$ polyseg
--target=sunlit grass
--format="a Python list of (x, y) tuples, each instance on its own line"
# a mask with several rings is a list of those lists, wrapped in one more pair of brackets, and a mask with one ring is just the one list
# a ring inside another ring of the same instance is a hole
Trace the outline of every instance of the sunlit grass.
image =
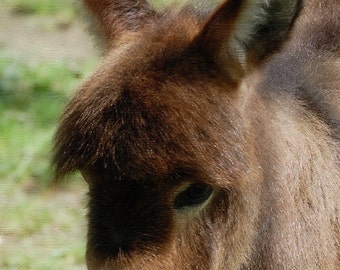
[[(51, 270), (58, 269), (76, 270), (85, 269), (86, 221), (85, 212), (87, 187), (79, 178), (66, 184), (67, 189), (61, 190), (51, 184), (54, 177), (50, 162), (53, 135), (59, 118), (64, 107), (82, 78), (92, 69), (95, 61), (91, 60), (61, 62), (57, 60), (50, 62), (41, 59), (27, 58), (14, 53), (13, 48), (1, 48), (0, 57), (0, 270)], [(0, 8), (7, 12), (11, 12), (15, 16), (40, 16), (45, 19), (48, 25), (52, 16), (58, 27), (42, 27), (41, 30), (51, 31), (60, 30), (60, 26), (73, 23), (77, 13), (73, 6), (75, 1), (69, 0), (5, 0), (0, 2)]]
[(85, 238), (85, 200), (86, 186), (80, 181), (69, 190), (55, 190), (51, 184), (54, 177), (50, 162), (53, 135), (62, 110), (73, 91), (90, 68), (85, 62), (81, 65), (72, 68), (64, 63), (52, 63), (31, 61), (1, 53), (0, 58), (0, 215), (0, 269), (9, 270), (21, 269), (26, 270), (65, 269), (73, 270), (84, 269)]
[(13, 12), (21, 14), (49, 15), (54, 15), (58, 14), (58, 15), (66, 18), (73, 19), (77, 15), (77, 11), (74, 7), (76, 1), (72, 0), (44, 0), (46, 1), (38, 0), (3, 0), (3, 4), (1, 4), (12, 8)]
[(13, 14), (20, 15), (40, 16), (49, 17), (53, 17), (57, 19), (58, 23), (58, 27), (66, 27), (70, 25), (77, 17), (79, 12), (79, 8), (76, 8), (79, 1), (77, 0), (2, 0), (0, 4), (0, 8), (9, 8)]
[(63, 192), (57, 191), (46, 191), (34, 194), (27, 193), (18, 186), (16, 189), (0, 197), (0, 210), (1, 214), (0, 225), (0, 269), (9, 270), (17, 270), (21, 269), (26, 270), (64, 269), (73, 270), (84, 269), (85, 233), (86, 229), (85, 216), (84, 197), (86, 186), (78, 186)]
[(69, 96), (72, 91), (80, 81), (80, 74), (84, 72), (80, 66), (78, 70), (71, 70), (65, 64), (33, 63), (27, 63), (22, 59), (6, 56), (0, 56), (0, 133), (0, 178), (12, 181), (20, 181), (20, 179), (34, 179), (40, 183), (48, 181), (52, 177), (49, 163), (51, 148), (51, 140), (53, 136), (54, 129), (57, 124), (57, 120)]

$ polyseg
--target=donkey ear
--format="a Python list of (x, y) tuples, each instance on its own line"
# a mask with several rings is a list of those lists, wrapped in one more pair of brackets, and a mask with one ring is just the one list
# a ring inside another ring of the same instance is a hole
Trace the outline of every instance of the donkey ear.
[(82, 0), (96, 21), (99, 32), (104, 36), (107, 48), (122, 34), (127, 31), (135, 32), (139, 30), (157, 14), (146, 0)]
[(211, 17), (206, 24), (199, 38), (199, 43), (218, 66), (226, 71), (231, 79), (237, 81), (241, 78), (251, 69), (260, 64), (262, 60), (268, 56), (276, 49), (281, 46), (287, 36), (297, 14), (299, 9), (299, 0), (226, 0), (220, 7)]

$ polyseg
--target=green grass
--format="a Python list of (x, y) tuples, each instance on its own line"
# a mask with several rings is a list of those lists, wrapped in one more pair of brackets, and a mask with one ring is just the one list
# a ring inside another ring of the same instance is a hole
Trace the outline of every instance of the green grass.
[(12, 7), (14, 12), (25, 14), (42, 14), (47, 15), (64, 14), (68, 13), (69, 14), (75, 15), (76, 11), (73, 7), (76, 1), (68, 0), (44, 0), (46, 1), (40, 0), (4, 0), (4, 4), (8, 6)]
[(66, 26), (70, 25), (79, 14), (79, 10), (75, 7), (77, 4), (77, 0), (4, 0), (0, 5), (2, 7), (9, 7), (14, 14), (29, 15), (42, 16), (49, 17), (53, 17), (57, 18), (59, 22), (59, 26)]
[(20, 179), (33, 179), (41, 183), (48, 181), (52, 177), (49, 162), (52, 135), (57, 124), (57, 120), (71, 92), (79, 82), (82, 70), (72, 70), (62, 63), (28, 63), (18, 58), (1, 55), (0, 60), (0, 137), (0, 178), (12, 181), (20, 181)]
[(0, 210), (1, 214), (0, 225), (0, 269), (9, 270), (43, 270), (66, 269), (71, 270), (84, 269), (85, 233), (85, 227), (86, 229), (83, 197), (86, 187), (77, 185), (73, 190), (71, 189), (61, 192), (45, 191), (38, 194), (29, 194), (18, 188), (18, 189), (1, 197), (1, 201), (6, 199), (6, 203), (0, 201)]
[[(95, 63), (95, 59), (90, 62), (86, 60), (79, 62), (71, 61), (67, 63), (58, 61), (48, 62), (44, 60), (18, 56), (20, 52), (15, 53), (15, 48), (9, 48), (1, 47), (0, 58), (0, 270), (55, 270), (59, 269), (76, 270), (85, 269), (86, 229), (86, 221), (85, 212), (87, 185), (75, 175), (71, 181), (57, 187), (51, 185), (54, 178), (50, 163), (52, 140), (58, 121), (64, 107), (79, 83), (93, 67)], [(6, 12), (11, 12), (13, 16), (38, 16), (48, 23), (52, 20), (56, 27), (41, 27), (42, 31), (54, 32), (62, 30), (61, 26), (72, 24), (75, 20), (77, 13), (73, 7), (74, 1), (70, 0), (5, 0), (0, 2), (0, 7)]]
[(51, 63), (34, 61), (20, 58), (6, 54), (0, 54), (0, 214), (0, 269), (9, 270), (21, 269), (25, 270), (66, 269), (73, 270), (84, 269), (85, 238), (85, 201), (78, 199), (84, 197), (87, 186), (80, 181), (68, 183), (72, 186), (66, 190), (54, 190), (51, 184), (54, 177), (50, 164), (50, 159), (53, 135), (57, 125), (57, 121), (67, 101), (83, 76), (88, 72), (92, 63), (82, 63), (75, 67), (70, 68), (67, 64), (55, 62)]

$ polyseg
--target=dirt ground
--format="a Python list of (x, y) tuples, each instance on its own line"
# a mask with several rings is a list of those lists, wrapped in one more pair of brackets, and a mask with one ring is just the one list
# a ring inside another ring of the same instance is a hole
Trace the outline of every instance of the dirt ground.
[(0, 50), (12, 54), (31, 59), (40, 59), (50, 61), (81, 61), (87, 58), (93, 58), (98, 55), (94, 47), (93, 39), (87, 34), (86, 30), (85, 23), (79, 19), (71, 24), (64, 24), (59, 21), (58, 18), (38, 16), (32, 16), (14, 13), (8, 8), (2, 8), (0, 11)]

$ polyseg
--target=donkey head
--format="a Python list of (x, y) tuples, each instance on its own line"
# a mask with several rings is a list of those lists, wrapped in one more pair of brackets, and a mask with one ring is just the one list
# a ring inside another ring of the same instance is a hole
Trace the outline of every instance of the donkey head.
[(261, 178), (255, 153), (256, 146), (250, 118), (253, 112), (246, 108), (257, 77), (255, 72), (286, 40), (298, 9), (298, 0), (227, 0), (211, 15), (204, 11), (188, 7), (173, 11), (159, 12), (144, 0), (84, 0), (85, 4), (95, 19), (97, 32), (105, 39), (106, 52), (102, 64), (84, 83), (66, 109), (56, 136), (55, 163), (59, 177), (79, 169), (89, 185), (89, 220), (87, 254), (88, 269), (228, 269), (236, 269), (246, 264), (252, 249), (259, 198), (257, 194)]

